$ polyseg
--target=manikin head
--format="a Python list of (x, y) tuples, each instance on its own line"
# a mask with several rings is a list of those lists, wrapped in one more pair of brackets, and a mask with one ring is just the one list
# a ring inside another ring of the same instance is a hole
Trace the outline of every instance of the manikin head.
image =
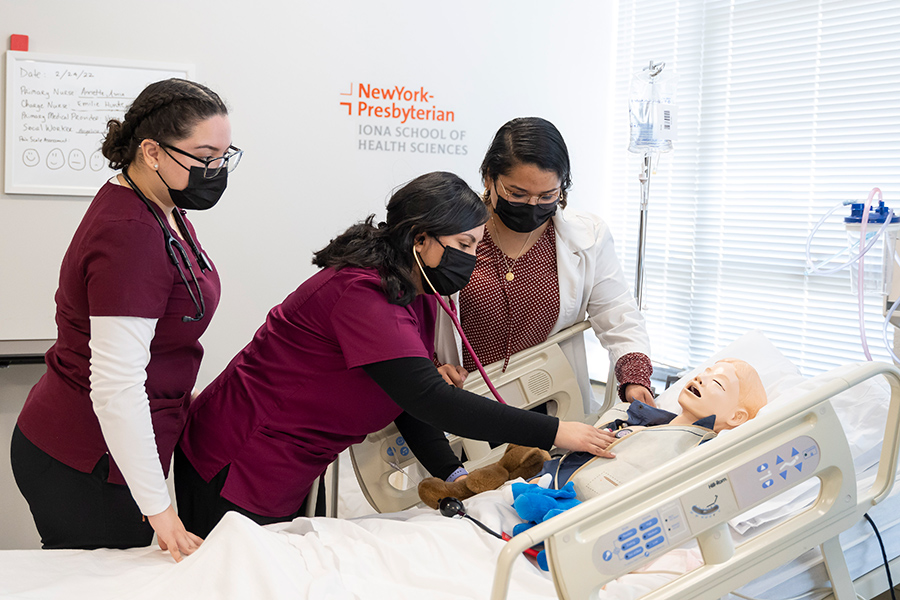
[(766, 392), (757, 372), (750, 364), (738, 359), (722, 359), (701, 372), (686, 384), (679, 395), (678, 401), (682, 409), (682, 420), (692, 422), (711, 415), (716, 415), (714, 431), (718, 432), (727, 429), (731, 429), (755, 417), (758, 412), (767, 402)]

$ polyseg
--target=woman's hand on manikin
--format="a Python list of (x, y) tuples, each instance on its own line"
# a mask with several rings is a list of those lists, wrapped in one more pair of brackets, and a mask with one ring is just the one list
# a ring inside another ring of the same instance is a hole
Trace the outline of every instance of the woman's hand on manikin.
[(149, 522), (156, 533), (159, 546), (164, 551), (168, 551), (177, 562), (181, 561), (183, 557), (192, 554), (204, 542), (201, 538), (187, 531), (171, 504), (165, 511), (148, 517)]
[(613, 458), (616, 456), (605, 449), (616, 439), (614, 435), (608, 431), (599, 429), (581, 422), (560, 420), (557, 434), (553, 445), (566, 450), (587, 452), (600, 457)]
[(438, 368), (438, 371), (446, 382), (457, 387), (462, 388), (465, 380), (467, 378), (468, 372), (463, 366), (456, 365), (445, 364)]

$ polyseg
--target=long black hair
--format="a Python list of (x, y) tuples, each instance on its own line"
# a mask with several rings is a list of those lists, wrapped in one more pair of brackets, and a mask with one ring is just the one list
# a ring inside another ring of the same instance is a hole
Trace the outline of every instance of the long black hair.
[(512, 168), (520, 164), (532, 164), (543, 170), (555, 172), (560, 179), (561, 187), (559, 206), (565, 209), (568, 190), (571, 184), (570, 160), (566, 144), (560, 132), (551, 122), (539, 117), (520, 117), (507, 122), (496, 133), (484, 157), (480, 171), (483, 179), (489, 178), (495, 181), (498, 175), (507, 175)]
[(356, 267), (377, 268), (382, 280), (382, 287), (389, 303), (406, 306), (415, 298), (417, 290), (413, 273), (413, 248), (417, 238), (424, 234), (434, 237), (452, 235), (467, 231), (485, 223), (488, 218), (487, 209), (479, 197), (460, 177), (448, 172), (432, 172), (415, 178), (393, 193), (387, 205), (387, 221), (374, 225), (375, 215), (371, 215), (363, 222), (357, 223), (335, 238), (324, 248), (314, 254), (313, 264), (321, 268), (330, 267), (339, 269), (350, 266)]
[(108, 159), (110, 168), (118, 170), (126, 167), (135, 159), (138, 147), (145, 138), (167, 143), (171, 143), (189, 137), (195, 125), (210, 117), (228, 114), (227, 107), (217, 94), (205, 86), (188, 80), (172, 78), (148, 85), (135, 99), (125, 114), (123, 120), (111, 119), (107, 124), (107, 132), (101, 149), (102, 155)]

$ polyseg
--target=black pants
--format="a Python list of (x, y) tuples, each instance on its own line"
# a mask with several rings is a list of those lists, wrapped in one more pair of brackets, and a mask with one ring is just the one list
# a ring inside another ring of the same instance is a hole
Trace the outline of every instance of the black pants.
[[(184, 455), (180, 447), (175, 447), (174, 478), (179, 515), (187, 530), (204, 539), (228, 511), (235, 511), (249, 518), (260, 525), (289, 521), (306, 514), (307, 497), (296, 513), (279, 517), (272, 517), (256, 514), (237, 505), (219, 495), (225, 483), (229, 467), (225, 467), (207, 483), (197, 472)], [(317, 492), (316, 516), (325, 516), (325, 488), (321, 479)]]
[(108, 483), (109, 456), (104, 454), (91, 473), (84, 473), (68, 466), (48, 455), (27, 439), (17, 426), (13, 433), (11, 445), (11, 462), (16, 483), (28, 503), (45, 549), (79, 549), (144, 547), (150, 545), (154, 533), (149, 523), (145, 521), (127, 486)]

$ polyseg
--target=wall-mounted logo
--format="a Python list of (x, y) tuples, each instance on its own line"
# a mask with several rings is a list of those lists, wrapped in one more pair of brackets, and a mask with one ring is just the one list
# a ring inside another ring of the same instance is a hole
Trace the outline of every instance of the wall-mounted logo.
[(348, 117), (359, 119), (357, 150), (420, 154), (467, 155), (468, 149), (465, 143), (466, 131), (459, 128), (456, 111), (448, 109), (435, 103), (435, 95), (423, 86), (379, 85), (368, 83), (351, 83), (340, 95), (339, 105), (345, 109)]
[(355, 99), (351, 101), (340, 101), (341, 106), (346, 106), (348, 115), (392, 119), (404, 124), (411, 121), (455, 122), (455, 111), (440, 109), (431, 103), (435, 96), (422, 87), (410, 89), (405, 86), (378, 86), (371, 84), (350, 84), (350, 91), (340, 94)]

